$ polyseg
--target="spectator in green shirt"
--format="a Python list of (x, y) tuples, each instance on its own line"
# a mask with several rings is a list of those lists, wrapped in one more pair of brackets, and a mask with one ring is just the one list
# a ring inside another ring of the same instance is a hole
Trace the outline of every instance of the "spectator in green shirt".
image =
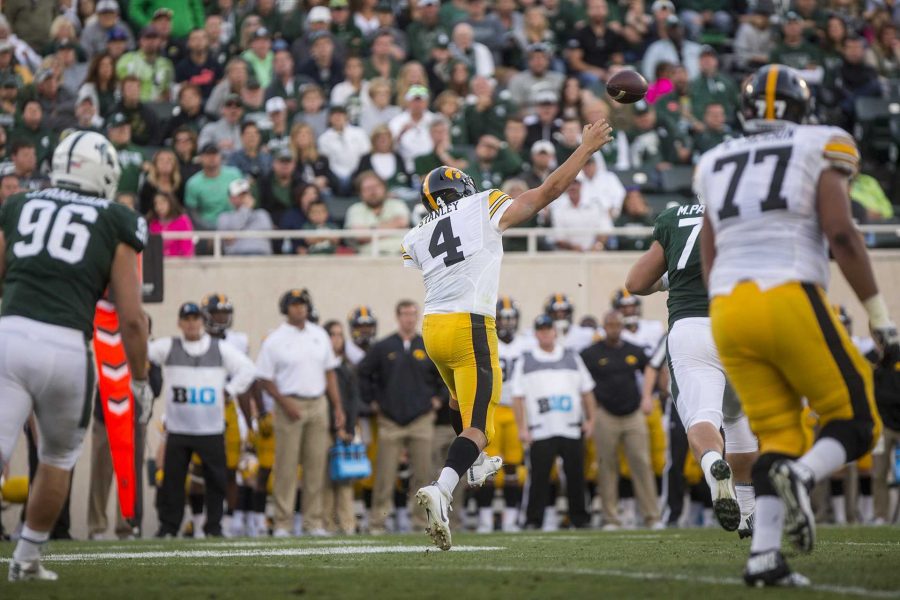
[(222, 166), (222, 157), (218, 147), (211, 142), (201, 148), (200, 155), (201, 171), (192, 176), (187, 182), (185, 192), (185, 204), (197, 229), (215, 230), (218, 216), (233, 209), (229, 200), (228, 187), (231, 182), (242, 178), (241, 172), (234, 167)]
[(420, 0), (417, 4), (417, 14), (406, 30), (410, 48), (410, 58), (425, 64), (431, 57), (431, 50), (435, 45), (439, 35), (444, 34), (449, 40), (449, 31), (439, 20), (440, 0)]
[(689, 89), (693, 114), (698, 119), (702, 118), (708, 105), (715, 103), (721, 104), (725, 111), (728, 122), (734, 122), (739, 102), (738, 88), (733, 78), (722, 75), (719, 69), (719, 60), (715, 49), (710, 46), (704, 46), (701, 51), (699, 62), (700, 66), (700, 76), (691, 81)]
[(695, 137), (695, 156), (699, 159), (700, 155), (727, 140), (736, 137), (727, 123), (725, 110), (722, 104), (714, 102), (706, 105), (703, 121), (704, 129), (700, 134)]
[(330, 30), (336, 42), (341, 59), (350, 56), (361, 56), (364, 44), (362, 31), (352, 22), (352, 15), (348, 0), (331, 0), (329, 4), (332, 19)]
[(820, 48), (806, 40), (803, 35), (804, 21), (796, 12), (790, 11), (785, 17), (785, 21), (782, 29), (783, 39), (774, 49), (770, 58), (771, 63), (784, 64), (795, 69), (802, 70), (810, 69), (823, 65), (823, 56)]
[(161, 39), (158, 31), (152, 26), (148, 26), (142, 32), (139, 43), (139, 49), (134, 51), (125, 53), (118, 61), (116, 65), (116, 72), (119, 79), (123, 79), (128, 75), (135, 75), (141, 81), (140, 100), (144, 102), (168, 101), (174, 79), (174, 67), (171, 61), (167, 58), (160, 56)]
[(250, 67), (255, 78), (263, 88), (267, 88), (271, 84), (273, 76), (273, 67), (274, 55), (271, 48), (272, 46), (270, 31), (264, 27), (260, 27), (254, 31), (251, 35), (250, 47), (241, 54), (241, 58), (247, 62)]
[(130, 0), (127, 13), (130, 21), (140, 29), (149, 25), (154, 14), (162, 7), (171, 10), (173, 19), (172, 28), (172, 36), (177, 39), (183, 39), (194, 29), (203, 28), (205, 16), (203, 2), (202, 0)]
[(132, 143), (132, 128), (129, 119), (123, 113), (114, 113), (107, 122), (107, 135), (117, 152), (122, 171), (117, 190), (119, 192), (126, 192), (137, 194), (145, 158), (141, 148)]
[(414, 164), (416, 173), (423, 176), (435, 168), (442, 166), (447, 166), (465, 170), (468, 165), (465, 152), (454, 148), (451, 143), (450, 124), (444, 117), (438, 117), (433, 120), (429, 128), (430, 135), (435, 149), (429, 154), (416, 157)]

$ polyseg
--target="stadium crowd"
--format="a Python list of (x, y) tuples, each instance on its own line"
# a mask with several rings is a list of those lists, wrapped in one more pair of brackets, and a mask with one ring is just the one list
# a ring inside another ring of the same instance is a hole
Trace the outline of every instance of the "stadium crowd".
[[(0, 201), (17, 191), (46, 188), (51, 152), (65, 130), (102, 131), (117, 148), (123, 171), (117, 198), (148, 217), (151, 231), (396, 230), (397, 238), (420, 217), (419, 178), (441, 164), (465, 169), (481, 189), (500, 188), (512, 196), (541, 183), (578, 145), (582, 124), (608, 115), (618, 133), (546, 214), (539, 215), (527, 226), (564, 228), (648, 226), (667, 203), (689, 201), (692, 166), (704, 151), (741, 132), (737, 89), (743, 76), (764, 63), (780, 62), (801, 70), (815, 93), (817, 119), (842, 126), (860, 138), (864, 172), (853, 181), (854, 210), (861, 223), (894, 220), (900, 121), (890, 105), (900, 97), (900, 5), (892, 0), (677, 0), (409, 0), (213, 0), (61, 0), (4, 0), (0, 29)], [(181, 476), (165, 485), (166, 463), (179, 474), (188, 469), (192, 535), (269, 534), (404, 531), (421, 522), (405, 498), (440, 461), (452, 436), (445, 393), (420, 343), (417, 304), (397, 304), (397, 333), (377, 341), (375, 317), (363, 306), (347, 320), (322, 323), (330, 348), (319, 364), (281, 367), (279, 348), (261, 349), (250, 384), (240, 358), (230, 359), (231, 395), (221, 450), (197, 431), (177, 431), (156, 457), (161, 535), (179, 535), (185, 489)], [(541, 441), (531, 432), (512, 433), (504, 473), (469, 497), (476, 530), (577, 526), (708, 524), (712, 516), (698, 465), (684, 459), (665, 469), (679, 420), (662, 417), (671, 409), (662, 377), (657, 390), (639, 388), (642, 374), (666, 369), (652, 360), (665, 329), (641, 319), (637, 299), (619, 293), (602, 322), (585, 315), (576, 323), (574, 307), (558, 293), (530, 328), (524, 319), (512, 332), (548, 352), (558, 346), (625, 365), (615, 374), (592, 371), (576, 392), (593, 396), (579, 411), (578, 449), (561, 442), (542, 463), (540, 478), (527, 468), (522, 449)], [(860, 463), (846, 480), (820, 492), (819, 506), (837, 521), (889, 519), (885, 500), (888, 463)], [(225, 243), (225, 254), (346, 254), (369, 251), (369, 239), (324, 237), (273, 241), (237, 237)], [(179, 312), (185, 353), (207, 336), (227, 339), (231, 306), (213, 295)], [(583, 251), (646, 248), (647, 237), (554, 233), (542, 239), (540, 248)], [(617, 70), (631, 66), (651, 82), (646, 100), (629, 106), (608, 102), (603, 83)], [(96, 538), (106, 533), (105, 498), (110, 488), (110, 467), (95, 459), (89, 528)], [(346, 464), (363, 464), (359, 439), (373, 472), (361, 480), (330, 476), (343, 441)], [(167, 239), (164, 255), (183, 258), (210, 250), (190, 239)], [(300, 321), (317, 319), (308, 293), (285, 296), (281, 308), (290, 321), (294, 304), (307, 307)], [(316, 368), (322, 385), (292, 388), (290, 373)], [(522, 393), (507, 406), (514, 425), (527, 390), (510, 383)], [(636, 437), (609, 427), (631, 416)], [(228, 507), (225, 529), (217, 521), (222, 499)], [(681, 491), (692, 495), (693, 511), (683, 509)], [(524, 250), (523, 240), (510, 239), (507, 250)], [(159, 350), (164, 375), (172, 352)], [(395, 256), (398, 244), (384, 243), (380, 251)], [(606, 435), (621, 435), (622, 444), (610, 447)], [(596, 457), (613, 452), (617, 467)], [(124, 522), (116, 530), (123, 537), (134, 533)], [(285, 454), (274, 441), (291, 439)], [(103, 440), (102, 423), (97, 422), (94, 439)], [(826, 500), (847, 494), (847, 505)], [(542, 492), (522, 488), (533, 479)]]
[[(780, 62), (801, 70), (815, 93), (817, 119), (844, 127), (862, 140), (864, 168), (853, 184), (856, 215), (861, 222), (893, 221), (900, 121), (890, 107), (900, 93), (900, 45), (895, 34), (900, 12), (890, 0), (653, 0), (307, 0), (98, 0), (37, 0), (32, 3), (7, 0), (0, 23), (0, 201), (15, 190), (46, 187), (51, 152), (64, 130), (100, 130), (118, 149), (124, 172), (119, 187), (120, 199), (148, 216), (153, 231), (230, 230), (403, 230), (422, 215), (417, 206), (419, 177), (441, 164), (465, 169), (482, 189), (499, 188), (513, 194), (540, 183), (578, 144), (582, 124), (608, 114), (618, 133), (559, 201), (527, 226), (564, 228), (650, 225), (655, 212), (690, 195), (691, 167), (703, 151), (741, 132), (737, 91), (742, 77), (763, 63)], [(366, 239), (323, 238), (233, 241), (223, 249), (226, 254), (332, 254), (369, 250)], [(645, 237), (554, 234), (541, 239), (540, 248), (582, 251), (643, 248)], [(610, 102), (603, 89), (608, 76), (627, 66), (637, 68), (651, 84), (646, 100), (630, 106)], [(169, 239), (163, 248), (167, 256), (190, 256), (210, 249), (189, 239)], [(525, 249), (524, 240), (511, 238), (507, 250)], [(394, 254), (396, 246), (385, 242), (379, 251)], [(869, 245), (897, 242), (872, 236)]]

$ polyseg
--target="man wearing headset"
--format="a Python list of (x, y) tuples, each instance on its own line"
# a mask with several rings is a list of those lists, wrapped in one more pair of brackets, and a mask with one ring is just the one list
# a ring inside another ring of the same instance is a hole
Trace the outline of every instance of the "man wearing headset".
[(257, 376), (260, 386), (274, 401), (274, 427), (277, 440), (274, 465), (274, 490), (275, 510), (274, 537), (288, 537), (292, 529), (298, 466), (303, 465), (303, 510), (306, 532), (312, 535), (325, 535), (323, 516), (323, 494), (326, 477), (327, 453), (330, 443), (328, 401), (325, 393), (333, 404), (335, 428), (342, 429), (345, 419), (335, 371), (340, 362), (334, 354), (328, 335), (321, 327), (309, 321), (311, 299), (305, 290), (291, 289), (281, 297), (278, 307), (287, 320), (264, 340), (257, 359)]

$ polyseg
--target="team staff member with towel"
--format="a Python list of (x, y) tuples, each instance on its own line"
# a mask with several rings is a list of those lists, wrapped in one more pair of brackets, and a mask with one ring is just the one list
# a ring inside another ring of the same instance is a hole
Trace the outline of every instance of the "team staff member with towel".
[(235, 397), (246, 392), (254, 381), (255, 367), (251, 360), (234, 347), (210, 336), (205, 332), (201, 308), (193, 302), (186, 302), (179, 308), (178, 325), (183, 335), (151, 341), (149, 348), (149, 361), (162, 366), (166, 398), (165, 421), (167, 434), (164, 464), (164, 477), (159, 497), (160, 528), (157, 537), (176, 536), (182, 521), (185, 503), (185, 479), (192, 454), (196, 452), (201, 459), (206, 489), (206, 522), (204, 529), (207, 536), (222, 536), (221, 522), (225, 495), (226, 473), (224, 436), (226, 395)]

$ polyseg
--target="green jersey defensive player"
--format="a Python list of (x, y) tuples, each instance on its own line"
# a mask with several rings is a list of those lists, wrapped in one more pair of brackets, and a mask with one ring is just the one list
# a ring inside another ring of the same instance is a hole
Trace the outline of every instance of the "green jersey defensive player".
[(131, 373), (134, 399), (147, 412), (153, 397), (147, 382), (147, 326), (141, 307), (138, 255), (146, 242), (147, 224), (137, 213), (108, 199), (116, 189), (121, 171), (115, 149), (106, 138), (96, 132), (74, 132), (55, 148), (51, 174), (52, 188), (11, 196), (0, 208), (0, 278), (3, 290), (0, 326), (0, 470), (9, 461), (25, 422), (34, 412), (38, 429), (38, 467), (29, 496), (24, 527), (9, 566), (8, 580), (56, 580), (56, 574), (41, 567), (41, 550), (60, 512), (68, 490), (71, 471), (78, 457), (90, 417), (94, 387), (94, 364), (90, 348), (96, 303), (110, 286), (120, 320), (120, 329)]
[[(645, 295), (668, 288), (669, 333), (667, 340), (673, 395), (678, 413), (686, 430), (690, 446), (701, 467), (712, 494), (714, 511), (719, 522), (727, 531), (738, 529), (742, 538), (751, 534), (754, 495), (751, 480), (751, 470), (758, 446), (736, 397), (727, 382), (711, 333), (708, 293), (702, 277), (699, 238), (705, 207), (698, 203), (668, 208), (656, 218), (652, 245), (631, 269), (626, 280), (626, 287), (630, 293)], [(723, 450), (727, 451), (728, 463), (723, 458)], [(724, 427), (724, 443), (719, 430)]]

